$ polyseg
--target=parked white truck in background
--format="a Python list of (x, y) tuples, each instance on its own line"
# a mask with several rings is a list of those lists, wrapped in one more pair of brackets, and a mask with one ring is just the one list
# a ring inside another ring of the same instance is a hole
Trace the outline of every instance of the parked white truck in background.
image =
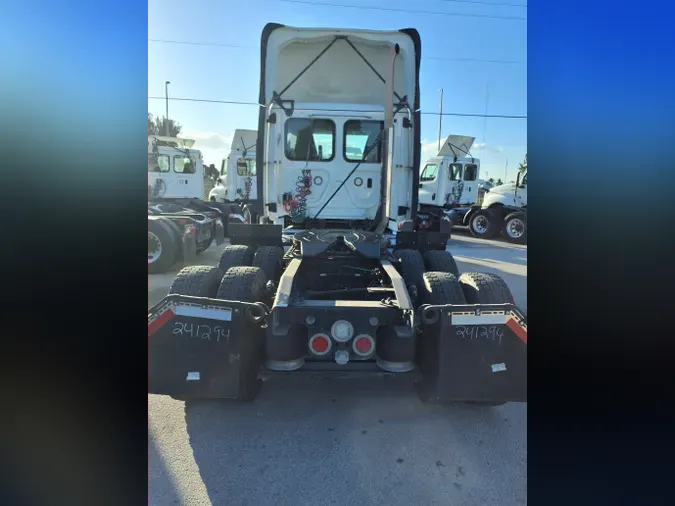
[(256, 159), (257, 130), (236, 129), (231, 146), (231, 151), (227, 158), (222, 161), (220, 173), (215, 186), (209, 193), (209, 201), (226, 203), (237, 202), (244, 204), (257, 200), (257, 182)]
[[(479, 208), (473, 208), (464, 218), (464, 223), (468, 225), (472, 235), (481, 238), (490, 238), (501, 232), (509, 242), (520, 243), (526, 243), (527, 239), (527, 171), (517, 173), (516, 183), (509, 183), (492, 188), (486, 193)], [(451, 219), (456, 219), (451, 212)]]

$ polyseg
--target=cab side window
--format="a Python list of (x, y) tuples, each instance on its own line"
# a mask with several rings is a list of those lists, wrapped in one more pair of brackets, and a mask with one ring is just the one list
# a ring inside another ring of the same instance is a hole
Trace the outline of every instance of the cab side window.
[(437, 175), (438, 169), (438, 164), (429, 164), (425, 166), (425, 167), (421, 175), (420, 180), (422, 182), (426, 182), (435, 180)]

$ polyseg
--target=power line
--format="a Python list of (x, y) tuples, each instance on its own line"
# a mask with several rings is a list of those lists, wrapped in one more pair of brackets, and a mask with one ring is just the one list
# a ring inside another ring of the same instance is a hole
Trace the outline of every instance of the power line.
[(480, 4), (496, 6), (506, 6), (515, 7), (528, 8), (527, 4), (519, 4), (503, 3), (487, 2), (475, 0), (434, 0), (437, 1), (453, 3), (461, 3)]
[(301, 0), (277, 0), (281, 2), (303, 4), (317, 6), (337, 7), (370, 10), (423, 14), (439, 15), (457, 17), (465, 17), (486, 18), (512, 20), (528, 20), (524, 17), (505, 16), (482, 14), (477, 14), (455, 13), (432, 11), (412, 10), (383, 7), (375, 7), (350, 5), (327, 3), (320, 3)]
[[(161, 39), (148, 39), (149, 42), (174, 44), (187, 45), (206, 46), (223, 47), (241, 49), (259, 49), (259, 46), (247, 46), (231, 44), (212, 43), (192, 41), (181, 41)], [(468, 58), (431, 57), (422, 57), (422, 59), (431, 60), (449, 61), (468, 62), (491, 63), (514, 64), (522, 63), (521, 61), (507, 60), (491, 60)]]
[[(259, 103), (255, 102), (233, 101), (189, 98), (169, 97), (169, 100), (193, 102), (215, 103), (241, 105), (248, 105), (262, 107)], [(443, 112), (443, 116), (477, 117), (486, 118), (520, 119), (527, 119), (527, 115), (515, 115), (481, 114), (459, 113), (447, 113)], [(345, 110), (331, 109), (332, 112), (377, 112), (379, 111), (367, 110)], [(166, 97), (156, 96), (148, 96), (148, 99), (166, 100)], [(439, 112), (420, 112), (420, 114), (427, 115), (439, 115)], [(301, 108), (296, 108), (296, 110), (306, 110)]]

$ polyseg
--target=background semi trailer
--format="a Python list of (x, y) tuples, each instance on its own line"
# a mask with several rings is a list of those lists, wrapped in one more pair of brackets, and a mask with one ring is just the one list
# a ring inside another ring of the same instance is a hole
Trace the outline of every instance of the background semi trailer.
[[(183, 398), (254, 399), (264, 378), (285, 374), (336, 375), (406, 375), (414, 381), (421, 400), (433, 403), (471, 402), (492, 405), (513, 401), (526, 401), (527, 325), (503, 280), (489, 273), (460, 273), (448, 250), (449, 224), (441, 221), (438, 232), (419, 227), (417, 184), (420, 158), (419, 78), (421, 43), (417, 30), (386, 31), (294, 28), (268, 23), (262, 35), (259, 132), (258, 167), (258, 201), (252, 204), (259, 220), (229, 227), (231, 244), (224, 249), (217, 266), (187, 267), (177, 274), (167, 296), (149, 310), (149, 392)], [(292, 223), (296, 231), (289, 248), (282, 248), (282, 229)]]

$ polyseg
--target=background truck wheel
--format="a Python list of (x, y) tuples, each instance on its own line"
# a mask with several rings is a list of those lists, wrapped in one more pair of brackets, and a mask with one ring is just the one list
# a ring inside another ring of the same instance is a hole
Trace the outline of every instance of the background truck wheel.
[(463, 273), (459, 278), (466, 300), (468, 304), (503, 304), (508, 303), (515, 304), (514, 299), (508, 287), (502, 278), (493, 274), (472, 272), (470, 273)]
[(250, 266), (253, 259), (253, 249), (244, 245), (229, 245), (224, 248), (220, 258), (218, 267), (224, 272), (233, 267)]
[(423, 276), (425, 272), (425, 267), (422, 255), (416, 250), (405, 249), (395, 250), (394, 254), (400, 263), (400, 273), (407, 286), (414, 285), (418, 291), (418, 296), (424, 284), (423, 280)]
[[(514, 299), (508, 287), (503, 279), (493, 274), (485, 273), (465, 273), (460, 276), (459, 281), (461, 285), (468, 304), (498, 304), (509, 303), (514, 304)], [(496, 406), (504, 404), (506, 402), (466, 402), (466, 404), (481, 406)]]
[(150, 274), (162, 273), (169, 269), (174, 264), (177, 255), (179, 238), (173, 233), (172, 228), (161, 219), (155, 220), (148, 220), (149, 224), (148, 235), (148, 270)]
[[(258, 302), (262, 298), (267, 280), (263, 271), (257, 267), (231, 267), (223, 276), (217, 295), (219, 299), (247, 302)], [(259, 327), (255, 330), (247, 334), (246, 347), (242, 350), (241, 359), (242, 360), (238, 399), (240, 401), (249, 402), (254, 400), (260, 389), (262, 382), (257, 378), (263, 359), (263, 332)]]
[(431, 250), (424, 253), (424, 261), (427, 271), (445, 272), (453, 274), (458, 277), (459, 273), (458, 267), (452, 255), (448, 251), (442, 250)]
[(169, 290), (169, 294), (176, 294), (199, 297), (215, 297), (223, 275), (223, 271), (216, 267), (204, 266), (189, 266), (182, 269), (176, 276)]
[(261, 268), (268, 280), (277, 280), (281, 273), (283, 256), (284, 252), (283, 248), (274, 246), (261, 246), (256, 251), (252, 262), (252, 266)]
[(503, 226), (502, 232), (504, 236), (509, 242), (521, 244), (525, 244), (527, 240), (527, 219), (525, 213), (519, 212), (515, 212), (506, 216)]
[(500, 222), (498, 213), (491, 209), (480, 209), (472, 215), (469, 221), (469, 232), (475, 237), (484, 239), (488, 239), (496, 235), (500, 229)]

